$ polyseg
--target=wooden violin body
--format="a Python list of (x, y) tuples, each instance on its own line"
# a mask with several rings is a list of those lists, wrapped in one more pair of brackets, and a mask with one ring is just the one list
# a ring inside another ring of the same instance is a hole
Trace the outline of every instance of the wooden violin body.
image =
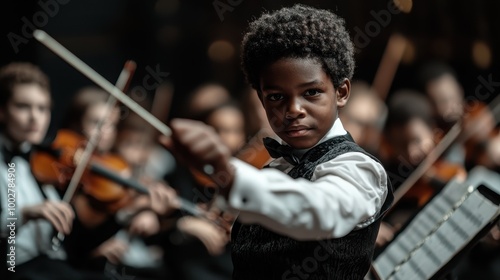
[(421, 207), (431, 199), (433, 195), (441, 189), (451, 180), (455, 177), (464, 180), (466, 179), (467, 173), (462, 165), (448, 162), (443, 160), (439, 160), (433, 164), (423, 177), (419, 179), (415, 185), (404, 195), (401, 202), (410, 201), (415, 202), (417, 207)]
[[(114, 213), (131, 202), (132, 198), (131, 191), (122, 184), (104, 176), (95, 170), (104, 169), (110, 172), (114, 172), (118, 176), (125, 176), (130, 173), (128, 165), (121, 157), (109, 153), (107, 154), (94, 154), (80, 182), (83, 193), (92, 199), (96, 208), (100, 208), (111, 213)], [(38, 181), (45, 183), (53, 184), (62, 190), (68, 185), (79, 162), (79, 155), (83, 150), (85, 143), (84, 138), (77, 133), (67, 130), (60, 130), (52, 143), (50, 148), (43, 151), (38, 151), (33, 154), (30, 162), (33, 174)]]

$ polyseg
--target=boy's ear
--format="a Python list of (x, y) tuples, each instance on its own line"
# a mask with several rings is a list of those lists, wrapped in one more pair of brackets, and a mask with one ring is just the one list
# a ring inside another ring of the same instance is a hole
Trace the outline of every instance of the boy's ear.
[(337, 107), (341, 108), (345, 106), (350, 96), (351, 84), (349, 79), (345, 78), (341, 84), (337, 87)]

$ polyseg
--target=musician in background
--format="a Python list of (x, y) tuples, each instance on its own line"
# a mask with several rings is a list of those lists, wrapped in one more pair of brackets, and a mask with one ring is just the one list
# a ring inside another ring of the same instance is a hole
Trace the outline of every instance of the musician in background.
[(206, 112), (200, 118), (200, 120), (213, 127), (217, 132), (226, 146), (230, 149), (232, 154), (234, 155), (242, 148), (245, 143), (246, 136), (245, 133), (245, 120), (242, 112), (238, 105), (234, 102), (227, 102), (216, 107)]
[[(85, 275), (72, 269), (65, 261), (65, 250), (53, 251), (51, 247), (51, 241), (54, 230), (67, 234), (71, 232), (73, 219), (75, 214), (69, 204), (61, 202), (56, 191), (48, 186), (40, 186), (32, 174), (29, 163), (29, 157), (33, 146), (41, 143), (45, 136), (51, 119), (51, 97), (49, 79), (37, 66), (29, 63), (12, 63), (0, 69), (0, 123), (1, 127), (0, 138), (0, 199), (1, 208), (0, 229), (1, 234), (9, 234), (10, 218), (15, 217), (15, 228), (10, 229), (15, 233), (15, 243), (9, 243), (8, 252), (1, 252), (4, 257), (6, 253), (15, 254), (15, 267), (8, 264), (15, 272), (8, 272), (8, 279), (99, 279), (98, 275)], [(14, 171), (15, 182), (8, 181), (9, 166)], [(8, 208), (9, 197), (15, 199), (15, 209)], [(14, 188), (9, 187), (8, 183), (16, 183)], [(11, 246), (15, 247), (14, 252), (10, 251)]]
[[(127, 228), (129, 233), (150, 236), (159, 232), (160, 227), (156, 212), (152, 208), (152, 204), (146, 205), (126, 223), (118, 218), (118, 212), (126, 210), (109, 211), (98, 202), (96, 198), (79, 188), (72, 200), (72, 204), (75, 209), (76, 215), (73, 225), (74, 232), (65, 238), (64, 245), (68, 253), (68, 260), (74, 267), (102, 272), (109, 264), (120, 265), (129, 245), (127, 239), (114, 235), (123, 228)], [(120, 116), (118, 106), (108, 104), (109, 94), (101, 89), (93, 87), (86, 87), (76, 93), (68, 109), (68, 116), (65, 120), (64, 127), (83, 135), (88, 140), (95, 133), (99, 133), (100, 137), (97, 143), (95, 152), (99, 155), (111, 154), (111, 150), (114, 146), (117, 134), (117, 126)], [(138, 194), (129, 188), (128, 191), (132, 197), (130, 205), (134, 209)], [(123, 174), (118, 174), (129, 179), (132, 174), (131, 170), (126, 169)], [(166, 213), (172, 205), (164, 201), (167, 209), (163, 209)], [(97, 124), (102, 120), (104, 121), (100, 130), (97, 129)], [(162, 195), (154, 198), (164, 198)]]
[(170, 217), (174, 209), (168, 205), (177, 197), (176, 192), (161, 179), (175, 168), (174, 158), (162, 147), (157, 147), (154, 141), (155, 130), (145, 121), (134, 114), (130, 114), (125, 118), (121, 119), (117, 128), (117, 138), (113, 150), (127, 162), (131, 169), (132, 179), (139, 182), (149, 190), (150, 196), (138, 196), (134, 204), (143, 209), (149, 204), (154, 211), (149, 211), (142, 213), (143, 217), (129, 227), (120, 230), (115, 237), (125, 242), (128, 248), (122, 255), (116, 268), (118, 273), (123, 269), (138, 279), (170, 279), (171, 274), (163, 262), (163, 257), (165, 253), (159, 245), (158, 236), (171, 228), (177, 217)]
[(464, 91), (458, 80), (457, 75), (453, 68), (443, 63), (437, 62), (429, 62), (420, 69), (419, 77), (421, 86), (432, 102), (438, 127), (442, 130), (442, 134), (447, 133), (453, 125), (460, 124), (460, 129), (463, 134), (470, 134), (470, 137), (463, 143), (455, 143), (448, 148), (443, 156), (449, 161), (465, 165), (468, 171), (477, 165), (481, 165), (493, 170), (497, 170), (500, 165), (500, 132), (497, 127), (497, 121), (492, 111), (485, 102), (484, 96), (475, 94), (466, 100), (464, 97)]
[[(412, 90), (401, 90), (394, 93), (389, 101), (388, 116), (384, 132), (384, 136), (391, 150), (392, 157), (386, 166), (390, 178), (396, 190), (401, 186), (436, 146), (440, 140), (441, 132), (436, 126), (431, 103), (425, 94)], [(390, 212), (384, 219), (385, 223), (381, 228), (377, 242), (379, 246), (392, 239), (392, 234), (394, 230), (399, 228), (423, 205), (452, 178), (456, 177), (462, 180), (466, 178), (467, 174), (463, 166), (449, 161), (443, 157), (434, 163), (424, 175), (408, 191), (399, 202), (395, 204)]]
[(200, 85), (189, 93), (185, 108), (186, 117), (198, 119), (200, 114), (201, 115), (208, 111), (213, 109), (224, 103), (228, 102), (231, 98), (231, 94), (224, 86), (217, 83), (205, 83)]
[[(170, 233), (170, 239), (174, 241), (166, 245), (166, 262), (173, 270), (176, 279), (197, 280), (208, 280), (231, 279), (232, 267), (228, 243), (229, 237), (223, 229), (207, 221), (195, 217), (185, 216), (177, 221), (175, 230)], [(239, 108), (233, 102), (229, 102), (229, 92), (222, 85), (214, 84), (206, 84), (199, 87), (191, 93), (186, 107), (192, 108), (190, 117), (211, 125), (221, 136), (223, 143), (229, 147), (233, 153), (238, 152), (245, 142), (245, 123), (243, 115)], [(205, 189), (207, 185), (214, 184), (211, 179), (190, 168), (189, 173), (175, 172), (176, 178), (169, 182), (187, 199), (199, 204), (203, 207), (208, 207), (213, 197), (215, 186)], [(182, 171), (187, 168), (179, 165), (177, 169)], [(211, 100), (206, 102), (200, 102), (207, 99)]]

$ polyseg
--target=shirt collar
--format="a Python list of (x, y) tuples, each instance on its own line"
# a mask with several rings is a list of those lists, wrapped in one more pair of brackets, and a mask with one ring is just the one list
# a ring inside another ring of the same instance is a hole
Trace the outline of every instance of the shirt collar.
[[(331, 128), (319, 142), (312, 147), (311, 148), (303, 149), (296, 149), (294, 150), (294, 154), (295, 154), (301, 158), (307, 151), (324, 142), (335, 137), (347, 134), (346, 130), (345, 130), (341, 121), (338, 117), (337, 118)], [(278, 142), (279, 142), (283, 145), (289, 145), (284, 141), (278, 137)]]
[(11, 139), (7, 137), (4, 133), (0, 133), (0, 148), (3, 147), (7, 150), (11, 152), (15, 152), (17, 151), (23, 153), (27, 153), (31, 150), (32, 146), (29, 142), (26, 141), (22, 143), (18, 146), (15, 145)]

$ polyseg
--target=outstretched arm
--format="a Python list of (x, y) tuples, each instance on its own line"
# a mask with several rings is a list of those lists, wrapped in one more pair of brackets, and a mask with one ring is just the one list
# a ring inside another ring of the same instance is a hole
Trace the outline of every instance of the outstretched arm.
[(344, 236), (354, 229), (369, 225), (381, 209), (387, 195), (387, 176), (382, 166), (364, 154), (356, 152), (347, 153), (317, 166), (311, 181), (302, 178), (293, 179), (283, 172), (273, 169), (259, 170), (238, 160), (231, 158), (229, 151), (223, 146), (214, 131), (201, 123), (187, 120), (177, 120), (171, 123), (174, 137), (165, 144), (188, 164), (201, 169), (208, 163), (214, 167), (213, 179), (221, 186), (230, 206), (240, 212), (240, 221), (247, 223), (258, 223), (278, 233), (302, 240), (339, 237)]

